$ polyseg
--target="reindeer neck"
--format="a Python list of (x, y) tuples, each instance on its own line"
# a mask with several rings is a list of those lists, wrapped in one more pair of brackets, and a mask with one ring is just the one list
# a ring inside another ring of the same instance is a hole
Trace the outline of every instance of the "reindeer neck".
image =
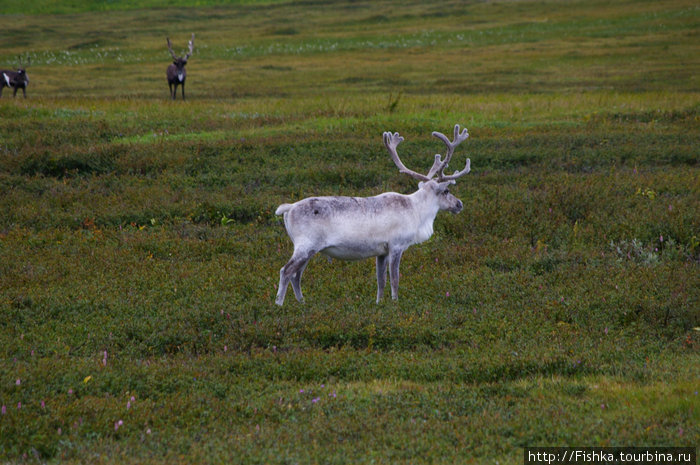
[(411, 195), (413, 199), (414, 203), (423, 219), (434, 219), (439, 211), (439, 207), (435, 195), (423, 189), (420, 189)]
[(415, 240), (416, 243), (420, 243), (430, 238), (433, 233), (433, 223), (439, 210), (437, 202), (434, 195), (422, 189), (420, 189), (411, 195), (416, 211), (419, 224)]

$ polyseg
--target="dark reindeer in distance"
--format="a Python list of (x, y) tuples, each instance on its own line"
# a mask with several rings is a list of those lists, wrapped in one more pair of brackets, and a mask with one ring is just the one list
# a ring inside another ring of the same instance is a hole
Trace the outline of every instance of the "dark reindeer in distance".
[(167, 41), (168, 49), (173, 59), (173, 63), (168, 66), (166, 73), (172, 99), (176, 99), (177, 86), (182, 85), (182, 99), (185, 100), (185, 85), (186, 73), (185, 66), (193, 51), (195, 34), (193, 32), (188, 45), (189, 52), (183, 57), (178, 57), (173, 51), (170, 39), (166, 37)]
[(407, 169), (398, 156), (397, 147), (404, 139), (398, 133), (384, 132), (383, 137), (384, 143), (394, 163), (400, 171), (420, 181), (416, 192), (410, 195), (388, 192), (372, 197), (310, 197), (292, 204), (284, 203), (276, 209), (276, 215), (283, 215), (285, 227), (294, 247), (293, 256), (280, 271), (280, 279), (275, 302), (279, 305), (283, 304), (288, 286), (291, 282), (296, 299), (302, 302), (301, 280), (302, 274), (312, 256), (319, 252), (331, 257), (344, 260), (357, 260), (376, 257), (377, 303), (382, 299), (386, 282), (387, 266), (389, 271), (392, 299), (398, 299), (399, 277), (399, 266), (402, 254), (410, 246), (428, 240), (433, 233), (433, 223), (438, 211), (461, 212), (463, 203), (449, 192), (448, 188), (459, 178), (470, 172), (470, 159), (466, 160), (465, 168), (450, 175), (444, 173), (452, 157), (455, 148), (470, 135), (455, 124), (453, 141), (438, 132), (431, 133), (446, 144), (445, 159), (436, 154), (433, 165), (426, 175)]
[[(13, 88), (13, 96), (16, 98), (17, 90), (21, 88), (24, 96), (26, 99), (26, 88), (29, 82), (29, 79), (26, 73), (26, 67), (23, 65), (21, 56), (18, 55), (19, 67), (16, 71), (6, 70), (0, 70), (0, 98), (2, 95), (2, 91), (4, 87)], [(31, 63), (28, 57), (27, 66)]]

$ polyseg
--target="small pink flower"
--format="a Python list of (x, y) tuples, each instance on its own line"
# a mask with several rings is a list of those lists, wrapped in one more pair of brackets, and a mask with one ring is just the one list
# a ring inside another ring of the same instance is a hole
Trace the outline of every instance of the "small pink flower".
[(123, 424), (123, 420), (120, 420), (116, 422), (114, 428), (116, 432)]
[(135, 396), (131, 396), (130, 400), (131, 402), (135, 402)]
[(73, 390), (71, 387), (68, 391), (68, 394), (71, 395), (73, 394)]
[(127, 403), (126, 409), (127, 408), (128, 411), (131, 407), (131, 403), (129, 400)]
[(46, 401), (42, 400), (40, 406), (41, 404), (41, 408), (44, 409), (45, 409), (45, 402)]
[(21, 381), (19, 377), (18, 379), (17, 379), (15, 384), (18, 386), (22, 385), (21, 384)]
[(151, 434), (151, 430), (149, 427), (146, 431), (146, 434), (149, 435)]
[(604, 332), (607, 336), (608, 333), (608, 327), (605, 327)]
[(17, 407), (18, 410), (21, 410), (22, 406), (21, 402), (18, 402)]
[(660, 235), (660, 240), (659, 238), (660, 242), (663, 242), (664, 241), (663, 236), (664, 235)]
[(1, 414), (4, 415), (6, 414), (7, 410), (5, 405), (2, 405), (1, 409), (0, 410)]
[(312, 403), (317, 403), (320, 399), (321, 398), (317, 397), (313, 399), (312, 398)]
[(224, 352), (227, 352), (227, 345), (224, 345)]
[(62, 434), (62, 428), (59, 427), (57, 430), (57, 434), (60, 435)]
[(450, 293), (448, 290), (446, 293), (446, 297), (449, 298), (450, 297)]

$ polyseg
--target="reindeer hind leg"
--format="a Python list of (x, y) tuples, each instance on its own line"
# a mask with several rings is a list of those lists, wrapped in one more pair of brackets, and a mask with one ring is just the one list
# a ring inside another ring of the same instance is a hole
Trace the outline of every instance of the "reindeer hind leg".
[(292, 286), (295, 296), (298, 301), (303, 302), (304, 300), (303, 294), (301, 288), (301, 278), (303, 273), (305, 269), (308, 264), (309, 260), (307, 260), (300, 268), (291, 278), (291, 282)]
[(300, 283), (301, 275), (312, 256), (317, 252), (315, 250), (303, 251), (295, 250), (291, 258), (285, 266), (280, 269), (280, 279), (277, 296), (275, 301), (277, 305), (283, 305), (287, 289), (291, 280), (293, 288), (295, 288), (294, 280), (296, 279), (297, 281), (296, 285), (299, 285), (299, 293), (298, 295), (295, 289), (295, 295), (298, 300), (302, 301), (303, 297), (301, 294)]

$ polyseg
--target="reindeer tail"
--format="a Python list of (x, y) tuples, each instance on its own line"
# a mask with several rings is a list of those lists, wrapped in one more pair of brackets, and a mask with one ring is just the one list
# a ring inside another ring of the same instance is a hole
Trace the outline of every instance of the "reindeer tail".
[(285, 203), (281, 205), (280, 205), (275, 212), (276, 215), (282, 215), (288, 211), (293, 207), (293, 204)]

